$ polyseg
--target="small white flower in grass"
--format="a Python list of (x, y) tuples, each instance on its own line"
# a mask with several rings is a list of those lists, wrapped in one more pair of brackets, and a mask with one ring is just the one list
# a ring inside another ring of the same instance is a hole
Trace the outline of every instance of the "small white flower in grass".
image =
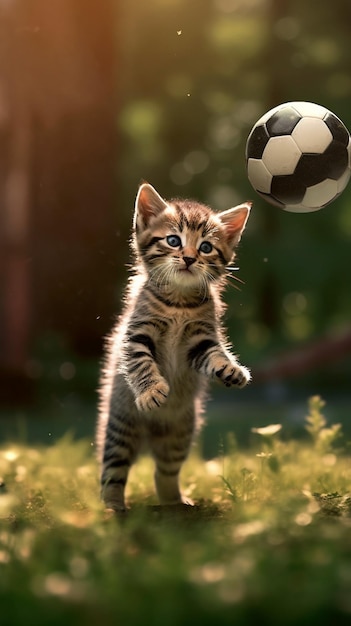
[(313, 518), (312, 517), (310, 513), (306, 512), (301, 512), (295, 517), (295, 521), (297, 525), (301, 526), (305, 526), (309, 525), (312, 521)]
[(15, 495), (11, 494), (3, 494), (0, 498), (0, 519), (4, 519), (8, 517), (13, 511), (13, 509), (17, 506), (19, 502), (17, 497)]
[(200, 567), (196, 567), (191, 570), (189, 578), (193, 582), (201, 584), (214, 584), (218, 583), (224, 579), (225, 575), (225, 570), (224, 566), (220, 563), (214, 562), (210, 562)]
[(51, 595), (60, 596), (66, 596), (70, 594), (72, 586), (71, 580), (66, 576), (58, 572), (53, 572), (46, 577), (44, 583), (44, 587), (46, 592)]
[(5, 550), (0, 550), (0, 564), (5, 564), (9, 563), (9, 562), (11, 558), (9, 552), (8, 552)]
[(272, 424), (264, 427), (254, 428), (256, 427), (251, 428), (251, 432), (258, 434), (265, 437), (270, 437), (274, 435), (279, 432), (282, 428), (282, 424)]
[(207, 473), (213, 476), (216, 476), (220, 474), (223, 468), (221, 463), (217, 460), (216, 459), (212, 459), (212, 460), (207, 461), (205, 466), (206, 468)]
[(248, 537), (261, 534), (266, 530), (266, 524), (260, 520), (252, 520), (252, 521), (240, 524), (237, 525), (233, 532), (235, 540), (244, 541)]
[[(16, 468), (16, 479), (15, 477), (16, 482), (22, 482), (26, 476), (27, 474), (27, 467), (26, 467), (22, 465), (18, 465)], [(2, 482), (0, 478), (0, 485), (1, 483)]]
[(204, 565), (201, 569), (202, 580), (206, 583), (216, 583), (223, 579), (225, 575), (225, 570), (222, 564), (218, 563), (209, 563)]
[(10, 450), (6, 450), (3, 454), (4, 457), (7, 461), (12, 462), (18, 459), (19, 454), (17, 451), (9, 449)]
[(332, 453), (327, 453), (329, 454), (324, 455), (322, 459), (324, 465), (331, 467), (335, 465), (337, 460), (337, 459), (336, 455)]

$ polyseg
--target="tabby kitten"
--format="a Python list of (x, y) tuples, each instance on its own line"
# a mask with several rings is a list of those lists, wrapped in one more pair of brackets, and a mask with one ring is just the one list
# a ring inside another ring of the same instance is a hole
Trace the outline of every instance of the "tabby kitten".
[(251, 205), (247, 203), (217, 214), (204, 205), (188, 200), (164, 201), (151, 185), (143, 183), (137, 194), (134, 219), (133, 246), (136, 257), (135, 272), (126, 295), (125, 308), (108, 341), (105, 367), (102, 375), (97, 440), (102, 463), (101, 482), (103, 499), (108, 507), (118, 511), (125, 509), (125, 488), (129, 470), (142, 446), (147, 445), (155, 460), (155, 482), (159, 500), (163, 505), (183, 502), (178, 483), (179, 471), (188, 454), (194, 433), (199, 424), (206, 381), (217, 377), (226, 386), (243, 387), (250, 381), (248, 368), (242, 367), (229, 349), (220, 321), (224, 308), (220, 298), (228, 266), (234, 257), (234, 250), (246, 225)]

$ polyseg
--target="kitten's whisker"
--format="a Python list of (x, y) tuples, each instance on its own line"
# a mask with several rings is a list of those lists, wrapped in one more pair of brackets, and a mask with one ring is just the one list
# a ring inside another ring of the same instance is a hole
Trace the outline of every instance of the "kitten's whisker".
[(241, 292), (241, 288), (239, 287), (234, 283), (229, 283), (230, 285), (230, 287), (232, 287), (238, 291)]
[(167, 276), (167, 267), (164, 265), (158, 265), (150, 270), (150, 276), (154, 281), (157, 288), (159, 288), (166, 282), (165, 280)]
[(236, 277), (229, 274), (225, 277), (231, 279), (231, 281), (229, 284), (236, 289), (236, 290), (241, 291), (241, 289), (236, 283), (235, 285), (235, 281), (238, 282), (242, 283), (240, 284), (245, 284), (244, 281), (241, 280)]
[(240, 283), (244, 285), (246, 283), (243, 280), (236, 276), (234, 276), (229, 273), (225, 275), (227, 276), (225, 277), (227, 277)]
[(165, 286), (173, 283), (176, 271), (172, 264), (163, 264), (154, 268), (149, 272), (155, 282), (156, 286), (160, 289)]

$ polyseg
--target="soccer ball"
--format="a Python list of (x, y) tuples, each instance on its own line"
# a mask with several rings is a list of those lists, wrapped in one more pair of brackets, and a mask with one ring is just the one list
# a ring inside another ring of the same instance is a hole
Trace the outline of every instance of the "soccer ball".
[(287, 102), (272, 109), (259, 119), (252, 129), (247, 140), (246, 151), (247, 174), (251, 184), (258, 194), (270, 203), (283, 209), (294, 212), (312, 212), (324, 207), (338, 197), (345, 188), (350, 178), (351, 144), (348, 130), (339, 118), (323, 106), (307, 102)]

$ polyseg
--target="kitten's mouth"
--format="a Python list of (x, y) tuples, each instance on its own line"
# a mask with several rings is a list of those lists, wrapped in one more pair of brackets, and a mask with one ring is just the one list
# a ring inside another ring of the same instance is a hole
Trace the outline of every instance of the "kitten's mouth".
[(177, 274), (179, 278), (177, 279), (184, 283), (184, 281), (188, 282), (192, 282), (197, 279), (197, 272), (192, 269), (194, 268), (190, 267), (183, 266), (177, 268)]
[(196, 274), (196, 270), (195, 272), (191, 267), (182, 267), (178, 269), (178, 272), (182, 274), (185, 278), (185, 276), (195, 278)]

